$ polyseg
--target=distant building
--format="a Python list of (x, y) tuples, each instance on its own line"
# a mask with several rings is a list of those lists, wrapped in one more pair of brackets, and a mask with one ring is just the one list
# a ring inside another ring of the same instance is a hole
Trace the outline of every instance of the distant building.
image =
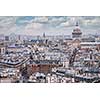
[(6, 51), (6, 47), (4, 45), (0, 45), (0, 52), (1, 56), (3, 53), (4, 55)]
[(83, 37), (82, 37), (81, 41), (84, 42), (95, 42), (95, 38), (87, 35)]
[(27, 49), (29, 48), (16, 44), (12, 44), (14, 45), (11, 45), (7, 47), (7, 50), (10, 54), (11, 52), (14, 53), (22, 53), (29, 50)]
[(5, 41), (9, 41), (9, 36), (5, 36)]
[(100, 42), (100, 37), (97, 37), (96, 40), (96, 42)]
[(58, 60), (38, 60), (40, 61), (36, 60), (38, 61), (32, 61), (32, 63), (27, 65), (28, 71), (29, 74), (36, 73), (34, 72), (39, 72), (47, 74), (47, 73), (51, 72), (52, 68), (57, 67), (55, 68), (60, 67), (62, 67), (62, 64), (57, 63), (60, 61)]
[(82, 42), (80, 43), (81, 49), (85, 49), (90, 48), (90, 49), (97, 48), (100, 50), (100, 42)]
[(72, 44), (74, 48), (80, 47), (80, 45), (81, 41), (78, 39), (76, 39), (72, 41)]
[(44, 32), (43, 34), (43, 38), (45, 38), (46, 37)]
[(76, 22), (76, 27), (77, 28), (73, 29), (72, 36), (72, 38), (81, 38), (82, 34), (82, 33), (79, 27), (78, 22)]

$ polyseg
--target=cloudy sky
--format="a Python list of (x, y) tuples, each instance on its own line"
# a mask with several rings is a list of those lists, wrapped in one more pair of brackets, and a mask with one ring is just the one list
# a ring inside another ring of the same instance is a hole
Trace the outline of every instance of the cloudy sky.
[(100, 33), (100, 17), (98, 16), (99, 17), (89, 16), (78, 16), (80, 17), (76, 16), (0, 16), (0, 34), (9, 34), (13, 33), (20, 34), (35, 35), (40, 34), (40, 36), (44, 32), (49, 35), (50, 34), (54, 35), (55, 34), (71, 34), (72, 30), (75, 26), (75, 24), (78, 20), (81, 29), (84, 34), (91, 34)]

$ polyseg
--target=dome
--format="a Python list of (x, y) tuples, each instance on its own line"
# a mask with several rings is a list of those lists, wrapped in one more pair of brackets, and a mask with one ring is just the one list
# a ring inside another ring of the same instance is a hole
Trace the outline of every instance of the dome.
[(77, 22), (76, 24), (75, 27), (76, 25), (75, 29), (73, 29), (72, 33), (72, 37), (75, 38), (80, 38), (82, 34), (82, 33), (78, 24)]
[(80, 32), (82, 31), (78, 28), (77, 28), (72, 31), (75, 31)]
[(74, 28), (72, 34), (75, 34), (73, 33), (78, 34), (82, 34), (82, 33), (79, 27), (78, 23), (77, 21), (75, 26), (76, 26), (75, 30)]

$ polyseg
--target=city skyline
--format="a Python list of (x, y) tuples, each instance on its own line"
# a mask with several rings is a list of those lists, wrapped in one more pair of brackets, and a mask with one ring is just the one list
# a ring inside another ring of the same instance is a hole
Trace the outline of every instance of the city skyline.
[(23, 35), (42, 35), (44, 31), (48, 35), (55, 35), (59, 34), (60, 35), (64, 34), (64, 35), (66, 34), (71, 35), (72, 31), (75, 26), (75, 23), (78, 22), (81, 29), (84, 35), (85, 34), (94, 34), (98, 33), (99, 35), (100, 29), (99, 30), (100, 24), (100, 17), (98, 16), (0, 16), (0, 34), (9, 34), (13, 33)]
[(61, 16), (57, 17), (49, 16), (43, 17), (36, 16), (38, 17), (26, 16), (16, 17), (12, 17), (8, 16), (10, 17), (0, 17), (0, 32), (5, 32), (0, 35), (0, 83), (100, 83), (100, 36), (98, 30), (99, 32), (99, 17), (67, 17)]

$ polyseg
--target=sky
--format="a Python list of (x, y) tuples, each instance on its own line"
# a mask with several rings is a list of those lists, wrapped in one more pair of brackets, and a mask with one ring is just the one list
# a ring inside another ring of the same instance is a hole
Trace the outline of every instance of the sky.
[(0, 16), (0, 34), (18, 34), (25, 35), (23, 34), (28, 35), (40, 35), (44, 33), (44, 32), (48, 35), (53, 35), (60, 34), (62, 35), (66, 34), (70, 35), (72, 32), (72, 31), (75, 27), (75, 23), (78, 22), (81, 30), (84, 34), (91, 34), (100, 33), (100, 16)]

